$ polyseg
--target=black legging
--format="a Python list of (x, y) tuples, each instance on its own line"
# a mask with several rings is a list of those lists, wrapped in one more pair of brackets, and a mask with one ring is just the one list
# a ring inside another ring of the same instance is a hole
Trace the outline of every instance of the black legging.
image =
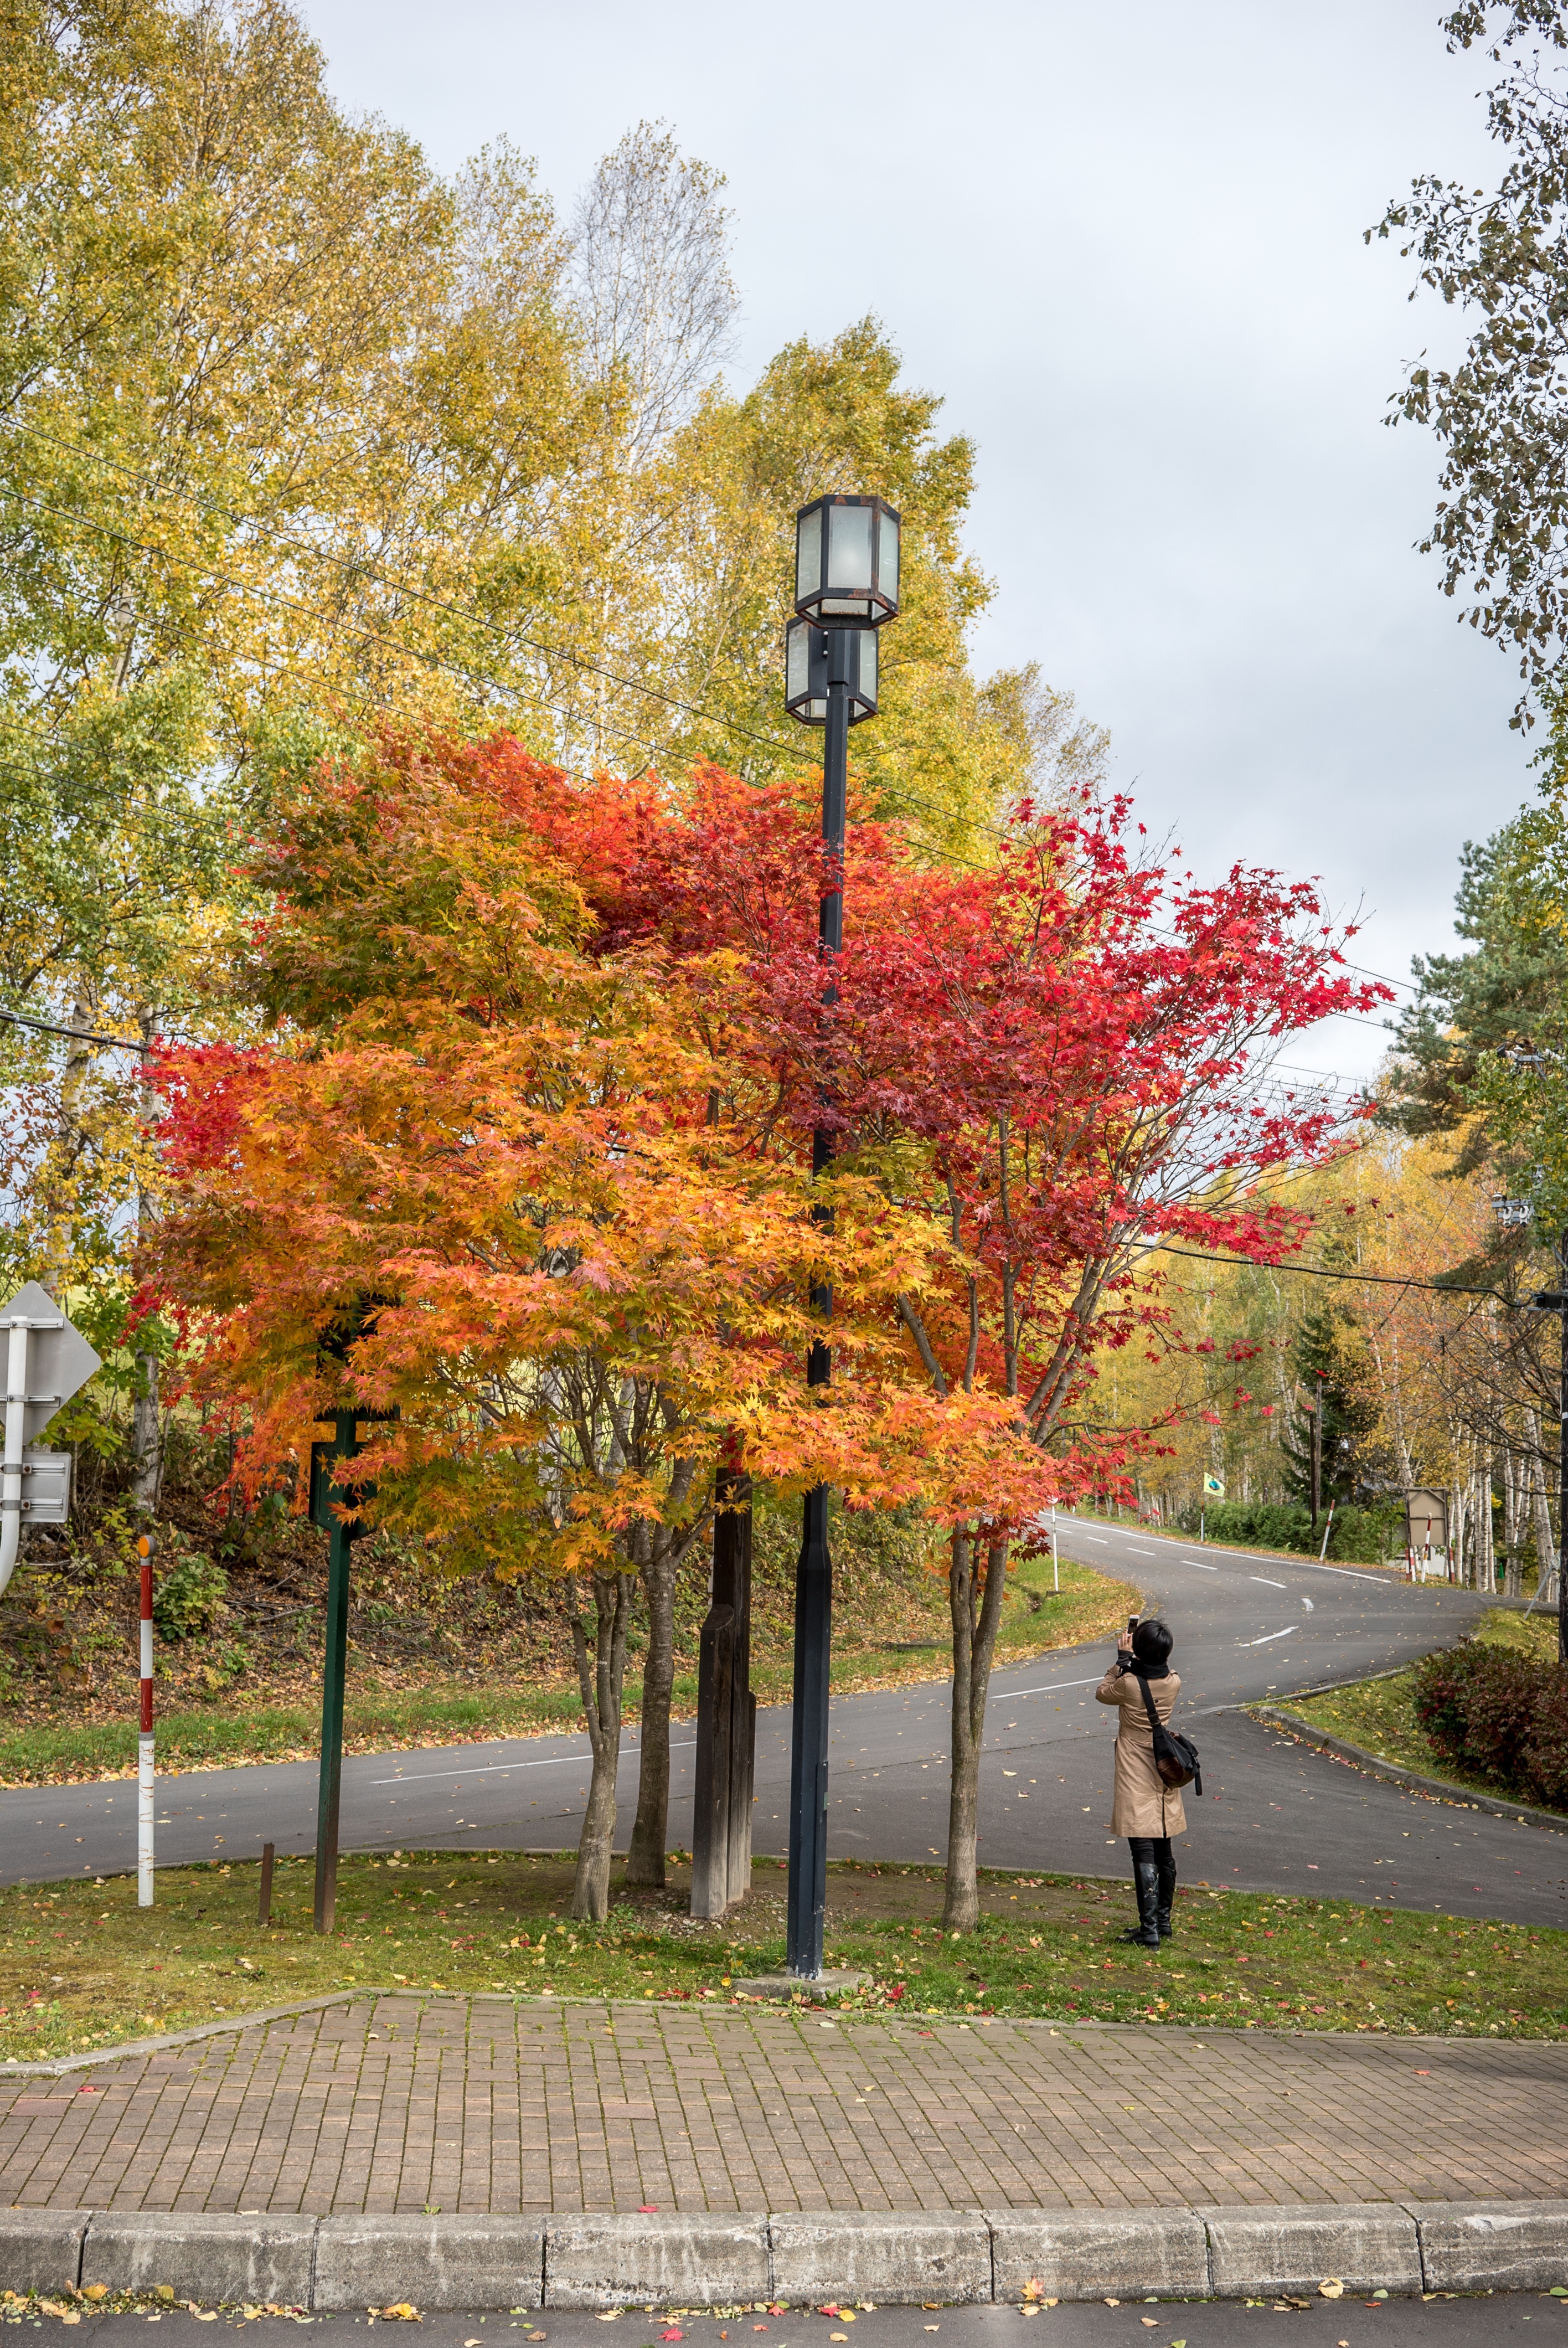
[(1159, 1866), (1172, 1867), (1173, 1860), (1170, 1838), (1128, 1838), (1130, 1850), (1134, 1866), (1141, 1860)]

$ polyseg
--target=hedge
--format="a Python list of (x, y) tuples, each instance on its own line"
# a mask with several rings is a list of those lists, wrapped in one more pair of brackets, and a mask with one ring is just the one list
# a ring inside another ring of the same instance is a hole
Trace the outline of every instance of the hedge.
[[(1322, 1518), (1314, 1534), (1309, 1510), (1303, 1505), (1222, 1502), (1205, 1505), (1202, 1513), (1206, 1536), (1219, 1541), (1232, 1540), (1316, 1556), (1321, 1547), (1324, 1530)], [(1336, 1509), (1327, 1552), (1329, 1558), (1345, 1562), (1378, 1563), (1403, 1548), (1403, 1509), (1378, 1510), (1348, 1507)], [(1190, 1508), (1182, 1517), (1183, 1529), (1194, 1534), (1198, 1530), (1199, 1510)]]
[(1430, 1656), (1417, 1667), (1414, 1677), (1415, 1713), (1437, 1754), (1460, 1772), (1489, 1781), (1519, 1800), (1568, 1813), (1568, 1670), (1509, 1649), (1467, 1643), (1453, 1650)]

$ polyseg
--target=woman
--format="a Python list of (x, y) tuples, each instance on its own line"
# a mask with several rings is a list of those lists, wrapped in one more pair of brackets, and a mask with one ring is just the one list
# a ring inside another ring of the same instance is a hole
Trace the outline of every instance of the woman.
[(1155, 1766), (1152, 1726), (1142, 1690), (1146, 1683), (1162, 1725), (1167, 1725), (1180, 1688), (1180, 1678), (1167, 1668), (1174, 1639), (1164, 1622), (1149, 1618), (1119, 1635), (1119, 1658), (1096, 1690), (1096, 1701), (1121, 1707), (1114, 1755), (1113, 1833), (1129, 1840), (1139, 1912), (1139, 1924), (1121, 1937), (1153, 1950), (1173, 1931), (1172, 1909), (1177, 1875), (1170, 1838), (1187, 1829), (1181, 1790), (1165, 1787)]

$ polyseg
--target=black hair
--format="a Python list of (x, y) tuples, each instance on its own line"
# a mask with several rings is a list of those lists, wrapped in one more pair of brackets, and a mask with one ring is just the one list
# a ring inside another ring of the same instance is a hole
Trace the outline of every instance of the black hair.
[(1132, 1653), (1137, 1661), (1156, 1670), (1163, 1669), (1173, 1648), (1173, 1636), (1168, 1626), (1158, 1619), (1151, 1618), (1139, 1622), (1132, 1633)]

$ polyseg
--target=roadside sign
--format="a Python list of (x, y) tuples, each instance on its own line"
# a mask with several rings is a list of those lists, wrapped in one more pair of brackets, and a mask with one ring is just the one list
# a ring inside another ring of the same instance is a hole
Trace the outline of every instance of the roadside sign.
[(1446, 1550), (1448, 1544), (1448, 1505), (1446, 1494), (1433, 1489), (1419, 1488), (1409, 1490), (1405, 1496), (1408, 1549), (1419, 1552), (1434, 1550)]
[[(0, 1311), (0, 1326), (15, 1334), (18, 1319), (27, 1323), (26, 1369), (22, 1441), (29, 1445), (40, 1436), (56, 1411), (73, 1396), (102, 1364), (99, 1356), (37, 1282), (28, 1282)], [(8, 1389), (7, 1406), (13, 1398)]]
[(31, 1447), (24, 1457), (23, 1519), (28, 1525), (62, 1525), (68, 1522), (72, 1483), (73, 1456), (69, 1451), (44, 1451)]
[(69, 1508), (69, 1453), (30, 1453), (27, 1449), (58, 1411), (101, 1365), (100, 1357), (38, 1283), (29, 1282), (0, 1310), (0, 1329), (5, 1333), (5, 1440), (0, 1469), (0, 1592), (7, 1586), (18, 1555), (21, 1521), (64, 1522)]
[(1225, 1494), (1225, 1486), (1224, 1480), (1206, 1472), (1203, 1479), (1203, 1490), (1205, 1498), (1223, 1499)]

